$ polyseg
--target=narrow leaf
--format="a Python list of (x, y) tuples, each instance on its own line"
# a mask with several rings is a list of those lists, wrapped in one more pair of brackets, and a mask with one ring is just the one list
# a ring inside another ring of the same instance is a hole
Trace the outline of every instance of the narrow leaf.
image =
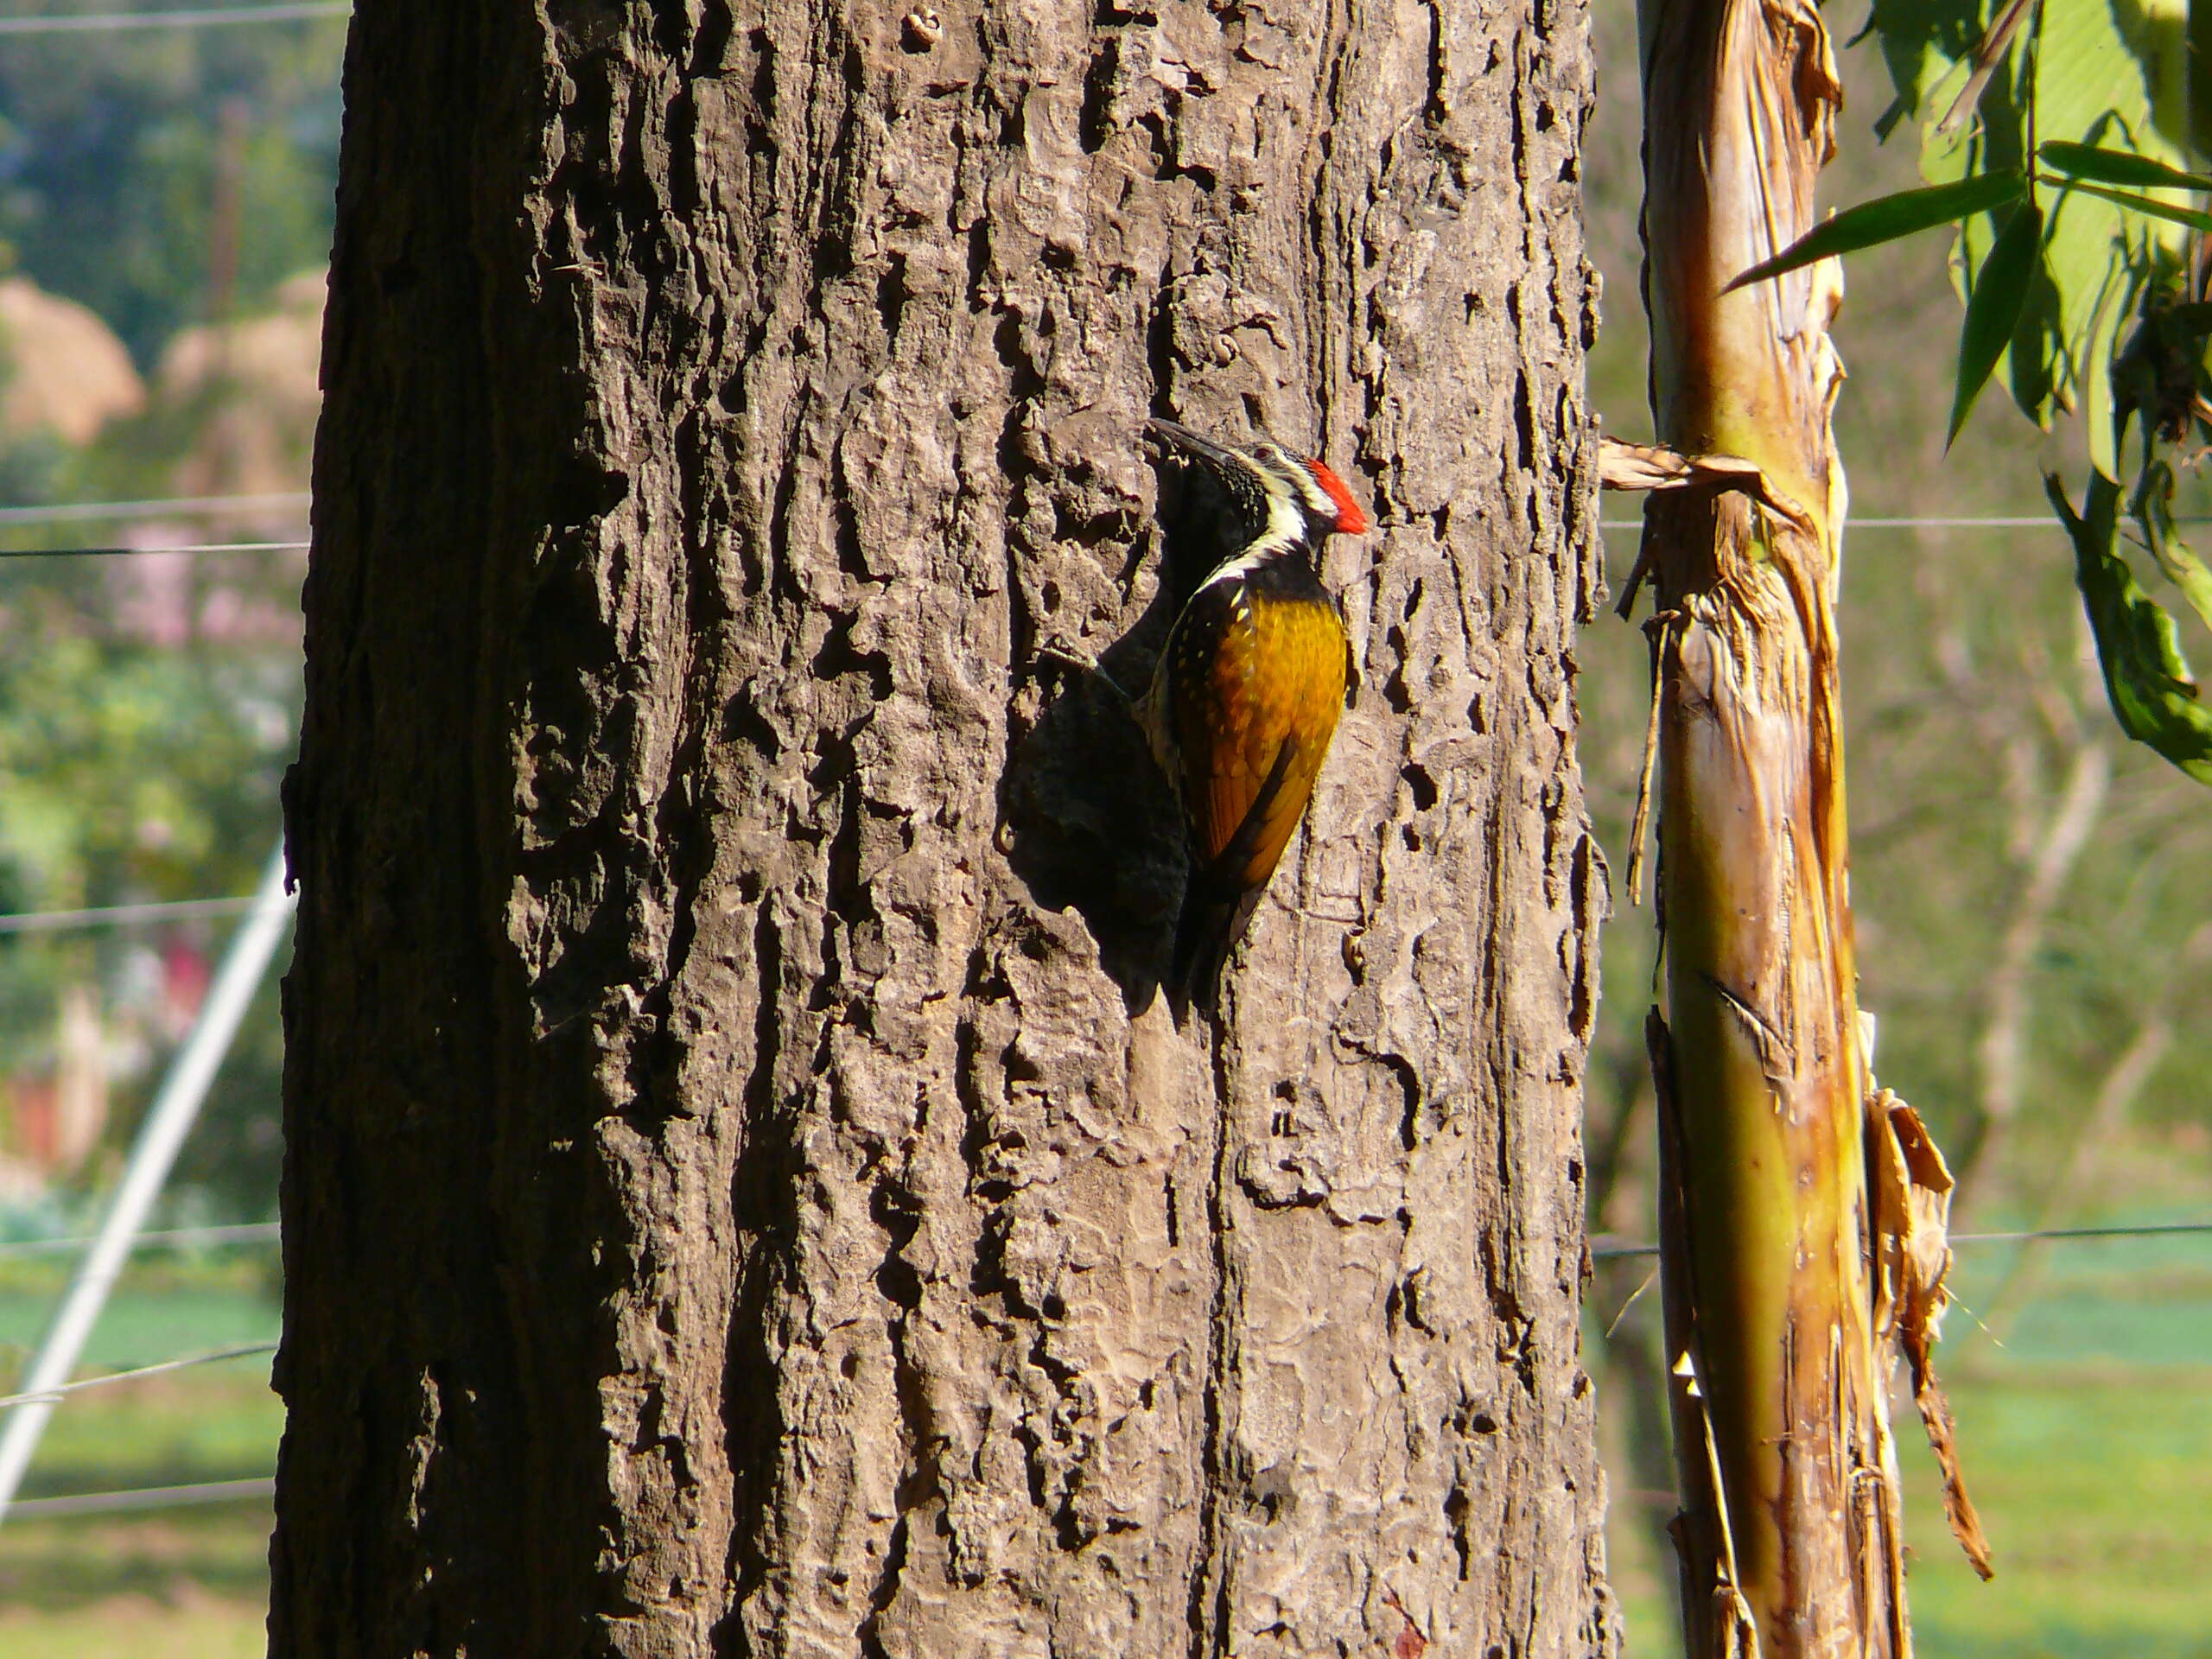
[(2007, 56), (2014, 33), (2033, 8), (2034, 0), (2009, 0), (1994, 18), (1970, 55), (1971, 72), (1966, 83), (1935, 128), (1939, 134), (1952, 135), (1961, 129), (1994, 72)]
[(2094, 196), (2127, 209), (2201, 231), (2212, 232), (2212, 213), (2167, 204), (2152, 198), (2107, 188), (2098, 185), (2063, 179), (2044, 181), (2064, 189)]
[(2212, 628), (2212, 571), (2178, 538), (2169, 537), (2154, 543), (2154, 554), (2164, 573), (2174, 582), (2201, 620)]
[(2037, 153), (2042, 162), (2070, 178), (2135, 188), (2212, 191), (2212, 176), (2191, 174), (2146, 156), (2064, 141), (2050, 141), (2040, 145)]
[(1974, 282), (1962, 324), (1955, 391), (1945, 448), (1955, 442), (1988, 378), (2005, 351), (2023, 311), (2035, 273), (2043, 225), (2042, 212), (2031, 201), (2023, 201), (2008, 216), (1992, 245)]
[(1811, 264), (1820, 259), (1898, 239), (1910, 234), (1995, 209), (2020, 198), (2025, 188), (2024, 177), (2015, 170), (1979, 174), (1953, 182), (1900, 192), (1842, 210), (1820, 224), (1780, 253), (1738, 275), (1727, 284), (1724, 293)]
[(2145, 541), (2159, 567), (2207, 627), (2212, 627), (2212, 574), (2181, 539), (2171, 507), (2175, 482), (2171, 467), (2161, 459), (2146, 463), (2139, 478), (2133, 504), (2133, 513)]
[(2145, 593), (2115, 547), (2120, 486), (2093, 469), (2082, 515), (2077, 516), (2060, 479), (2046, 474), (2046, 493), (2075, 545), (2077, 580), (2094, 637), (2110, 702), (2123, 730), (2202, 783), (2212, 784), (2212, 714), (2200, 702), (2181, 652), (2173, 620)]

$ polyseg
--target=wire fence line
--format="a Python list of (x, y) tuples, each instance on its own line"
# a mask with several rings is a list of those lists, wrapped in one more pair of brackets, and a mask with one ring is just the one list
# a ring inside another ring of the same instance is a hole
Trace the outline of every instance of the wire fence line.
[[(27, 1404), (55, 1401), (65, 1395), (156, 1375), (276, 1351), (276, 1342), (237, 1344), (0, 1398), (0, 1411)], [(1957, 1235), (1953, 1243), (1972, 1243), (2212, 1234), (2212, 1221), (2183, 1223), (2087, 1226)], [(278, 1237), (278, 1224), (249, 1224), (232, 1226), (151, 1231), (134, 1236), (134, 1245), (150, 1243), (257, 1241)], [(1656, 1255), (1656, 1244), (1618, 1243), (1600, 1235), (1592, 1241), (1591, 1255), (1602, 1259)], [(75, 1237), (13, 1242), (0, 1249), (10, 1252), (61, 1249), (87, 1242)]]
[[(151, 1230), (135, 1235), (131, 1242), (133, 1248), (188, 1249), (219, 1245), (278, 1242), (280, 1224), (271, 1222)], [(94, 1242), (94, 1236), (67, 1236), (0, 1242), (0, 1257), (59, 1254), (84, 1247)]]
[(251, 908), (256, 901), (251, 896), (232, 896), (53, 911), (0, 914), (0, 935), (30, 933), (133, 924), (145, 921), (172, 920), (239, 914)]
[[(2104, 1226), (2082, 1226), (2028, 1230), (1964, 1233), (1953, 1236), (1948, 1242), (1955, 1245), (2055, 1240), (2158, 1236), (2212, 1234), (2212, 1221)], [(279, 1242), (282, 1224), (270, 1222), (148, 1230), (133, 1236), (132, 1247), (182, 1249)], [(71, 1235), (0, 1242), (0, 1257), (67, 1253), (92, 1242), (91, 1236)], [(1627, 1242), (1608, 1234), (1592, 1236), (1590, 1253), (1594, 1259), (1617, 1259), (1656, 1255), (1656, 1243)]]
[(1998, 1243), (2059, 1239), (2149, 1236), (2212, 1233), (2212, 1221), (2126, 1225), (2082, 1225), (2038, 1230), (1966, 1233), (1955, 1236), (1951, 1243)]
[(120, 1177), (106, 1198), (96, 1238), (81, 1255), (17, 1388), (33, 1398), (5, 1414), (0, 1424), (0, 1518), (12, 1501), (58, 1402), (36, 1397), (68, 1386), (68, 1380), (197, 1116), (246, 1009), (281, 940), (289, 935), (296, 901), (288, 887), (286, 858), (280, 836), (264, 869), (254, 906), (239, 925), (213, 975), (191, 1031), (172, 1060), (133, 1141)]
[[(0, 550), (0, 559), (141, 556), (160, 554), (217, 554), (308, 551), (313, 543), (304, 541), (257, 541), (152, 546), (79, 546)], [(2057, 520), (2024, 518), (1989, 517), (1982, 518), (1871, 518), (1847, 520), (1847, 530), (1939, 529), (2005, 529), (2044, 528), (2063, 531)], [(1633, 531), (1643, 529), (1642, 520), (1600, 520), (1600, 531)], [(2176, 518), (2176, 524), (2212, 523), (2212, 519)]]
[(217, 554), (258, 552), (306, 551), (312, 544), (305, 541), (255, 541), (152, 546), (88, 546), (0, 550), (0, 558), (10, 559), (143, 556), (163, 554)]
[(276, 1491), (273, 1476), (18, 1500), (10, 1506), (10, 1518), (56, 1518), (141, 1510), (162, 1509), (271, 1497)]
[[(1965, 1233), (1951, 1235), (1948, 1242), (1952, 1245), (2075, 1239), (2134, 1237), (2212, 1234), (2212, 1220), (2180, 1223), (2113, 1225), (2088, 1225), (2023, 1230)], [(1589, 1254), (1595, 1260), (1656, 1256), (1659, 1252), (1657, 1243), (1622, 1241), (1617, 1236), (1600, 1234), (1591, 1237)]]
[[(152, 519), (175, 517), (219, 517), (229, 512), (307, 512), (313, 499), (308, 492), (214, 495), (68, 503), (0, 508), (0, 526), (122, 519)], [(1845, 520), (1846, 530), (1962, 529), (1975, 530), (2062, 528), (2049, 512), (2037, 515), (1852, 516)], [(47, 550), (48, 554), (175, 551), (196, 549), (64, 549)], [(1638, 530), (1642, 519), (1600, 520), (1601, 530)], [(2212, 524), (2212, 516), (2181, 515), (2175, 521), (2179, 524)], [(236, 547), (291, 547), (298, 543), (225, 543), (225, 551)], [(13, 23), (48, 20), (0, 20), (0, 33), (9, 32)]]
[[(1846, 531), (1930, 529), (2048, 529), (2063, 531), (2063, 527), (2055, 517), (2048, 513), (2041, 516), (1954, 516), (1847, 518)], [(1600, 530), (1641, 531), (1643, 519), (1599, 520)], [(2199, 516), (2177, 516), (2173, 522), (2179, 524), (2199, 524), (2212, 523), (2212, 518)]]
[[(50, 1518), (261, 1499), (274, 1496), (274, 1477), (252, 1478), (59, 1496), (17, 1501), (9, 1510), (12, 1519)], [(275, 1353), (277, 1343), (264, 1342), (233, 1346), (65, 1383), (41, 1392), (0, 1397), (0, 1411), (33, 1403), (49, 1403), (67, 1395), (149, 1376), (245, 1357)], [(1952, 1243), (1974, 1243), (2212, 1234), (2212, 1221), (2088, 1226), (1961, 1234)], [(276, 1224), (251, 1224), (238, 1226), (177, 1230), (139, 1235), (139, 1241), (268, 1238), (276, 1236)], [(1599, 1236), (1592, 1240), (1592, 1255), (1602, 1258), (1654, 1255), (1656, 1245), (1624, 1243)], [(60, 1248), (84, 1241), (60, 1238), (20, 1242), (0, 1249)]]
[(343, 16), (352, 12), (352, 0), (289, 0), (283, 3), (246, 4), (234, 7), (132, 11), (105, 14), (48, 15), (0, 20), (0, 35), (126, 31), (150, 28), (186, 28), (311, 20)]
[(74, 1394), (150, 1376), (242, 1357), (276, 1352), (278, 1345), (275, 1341), (237, 1345), (71, 1382), (0, 1397), (0, 1412), (29, 1405), (51, 1403)]
[(311, 495), (305, 492), (216, 495), (71, 503), (0, 508), (0, 525), (130, 519), (219, 516), (225, 513), (266, 511), (306, 512), (311, 504)]

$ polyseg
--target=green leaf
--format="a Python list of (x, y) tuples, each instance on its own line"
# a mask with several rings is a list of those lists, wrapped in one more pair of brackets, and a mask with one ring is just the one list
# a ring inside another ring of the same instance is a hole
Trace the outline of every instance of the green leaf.
[(2121, 728), (2200, 782), (2212, 784), (2212, 714), (2198, 702), (2171, 617), (2145, 594), (2115, 546), (2120, 486), (2093, 469), (2082, 517), (2076, 515), (2063, 483), (2055, 474), (2044, 477), (2047, 495), (2075, 545), (2077, 579), (2097, 646), (2109, 699)]
[(2096, 185), (2060, 179), (2044, 181), (2063, 189), (2094, 196), (2143, 215), (2156, 218), (2201, 231), (2212, 232), (2212, 213), (2168, 204), (2155, 199), (2110, 189)]
[[(1971, 123), (1947, 132), (1940, 122), (1973, 69), (1972, 53), (2003, 0), (1874, 0), (1874, 26), (1900, 99), (1922, 121), (1921, 173), (1931, 182), (2034, 165), (2038, 151), (2027, 135), (2080, 147), (2055, 152), (2059, 162), (2086, 150), (2132, 154), (2181, 171), (2212, 162), (2188, 149), (2184, 91), (2201, 66), (2181, 37), (2181, 8), (2173, 4), (2068, 0), (2039, 5), (2030, 22), (2032, 47), (2016, 40), (2010, 56), (1979, 96)], [(2103, 400), (2112, 347), (2133, 318), (2133, 293), (2154, 260), (2180, 257), (2181, 229), (2076, 189), (2041, 201), (2046, 212), (2040, 272), (1996, 372), (2022, 410), (2040, 426), (2068, 410), (2089, 413), (2092, 456), (2113, 476), (2122, 475), (2109, 449), (2110, 421), (2094, 413)], [(1962, 296), (1999, 227), (1989, 217), (1963, 221), (1953, 262)], [(2212, 0), (2190, 1), (2212, 20)]]
[(2212, 574), (2180, 538), (2171, 507), (2175, 482), (2171, 467), (2164, 460), (2152, 460), (2142, 469), (2132, 509), (2154, 559), (2206, 626), (2212, 627)]
[(2025, 193), (2025, 179), (2020, 173), (2009, 171), (1978, 174), (1954, 182), (1900, 192), (1845, 209), (1827, 219), (1778, 254), (1734, 277), (1723, 291), (1727, 292), (1827, 257), (1875, 245), (1994, 209), (2018, 200)]
[[(2114, 373), (2121, 340), (2129, 322), (2139, 311), (2141, 270), (2126, 257), (2124, 244), (2110, 243), (2097, 300), (2078, 342), (2069, 348), (2069, 361), (2080, 361), (2081, 372), (2073, 378), (2077, 407), (2082, 411), (2091, 465), (2108, 476), (2119, 476), (2123, 469), (2124, 422), (2120, 420)], [(2055, 222), (2047, 226), (2044, 258), (2046, 276), (2052, 269), (2051, 245), (2059, 226)]]
[(2063, 141), (2050, 141), (2039, 145), (2037, 156), (2046, 165), (2070, 178), (2135, 188), (2212, 191), (2212, 176), (2193, 174), (2140, 155)]
[(2042, 213), (2031, 200), (2017, 205), (1999, 232), (1973, 283), (1961, 332), (1956, 385), (1945, 448), (1955, 442), (1983, 387), (2012, 337), (2036, 272), (2043, 223)]
[[(2141, 284), (2158, 259), (2180, 254), (2184, 232), (2159, 217), (2135, 211), (2086, 187), (2044, 198), (2046, 217), (2043, 267), (2056, 301), (2048, 343), (2049, 388), (2041, 418), (2069, 408), (2087, 414), (2091, 461), (2110, 478), (2126, 475), (2113, 445), (2107, 387), (2113, 353), (2133, 320)], [(2140, 155), (2182, 170), (2199, 165), (2185, 148), (2185, 135), (2160, 116), (2158, 92), (2179, 58), (2180, 42), (2168, 25), (2145, 15), (2152, 9), (2069, 0), (2041, 8), (2031, 65), (2033, 126), (2040, 138)]]

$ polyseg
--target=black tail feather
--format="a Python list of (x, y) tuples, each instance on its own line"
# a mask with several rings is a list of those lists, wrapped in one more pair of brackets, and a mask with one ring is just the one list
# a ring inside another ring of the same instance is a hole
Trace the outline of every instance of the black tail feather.
[(1264, 889), (1221, 891), (1195, 880), (1179, 913), (1168, 981), (1171, 992), (1185, 1004), (1210, 1004), (1223, 967), (1256, 909)]

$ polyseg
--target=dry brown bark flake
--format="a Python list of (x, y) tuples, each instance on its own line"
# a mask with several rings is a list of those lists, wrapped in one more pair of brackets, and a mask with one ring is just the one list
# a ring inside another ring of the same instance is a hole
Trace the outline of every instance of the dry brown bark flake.
[[(391, 0), (354, 18), (318, 473), (306, 733), (289, 804), (303, 911), (288, 1003), (287, 1321), (273, 1653), (888, 1656), (1608, 1652), (1615, 1644), (1577, 1309), (1583, 1249), (1577, 1106), (1605, 884), (1573, 765), (1571, 631), (1594, 596), (1594, 448), (1578, 391), (1595, 297), (1580, 248), (1575, 146), (1591, 88), (1579, 6), (1074, 4), (549, 4), (532, 15)], [(1154, 991), (1182, 874), (1175, 810), (1110, 695), (1041, 658), (1051, 639), (1087, 645), (1135, 684), (1164, 629), (1143, 418), (1160, 411), (1234, 437), (1261, 421), (1352, 477), (1381, 528), (1330, 550), (1362, 676), (1310, 816), (1222, 989), (1218, 1015), (1178, 1025)]]

